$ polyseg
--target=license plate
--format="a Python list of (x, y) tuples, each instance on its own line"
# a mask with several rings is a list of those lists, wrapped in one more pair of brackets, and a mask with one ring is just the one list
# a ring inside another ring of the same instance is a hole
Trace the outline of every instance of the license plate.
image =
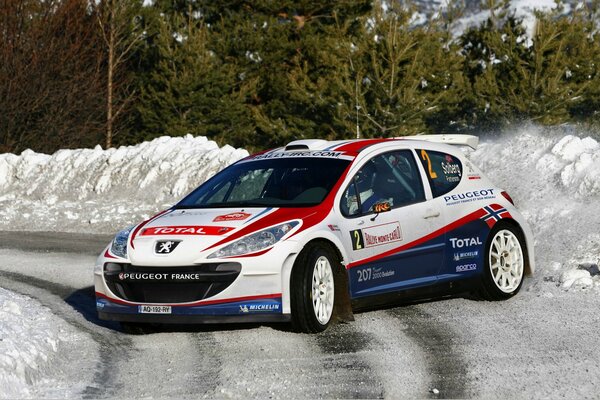
[(171, 314), (171, 306), (167, 306), (147, 305), (142, 305), (138, 306), (138, 313), (160, 314)]

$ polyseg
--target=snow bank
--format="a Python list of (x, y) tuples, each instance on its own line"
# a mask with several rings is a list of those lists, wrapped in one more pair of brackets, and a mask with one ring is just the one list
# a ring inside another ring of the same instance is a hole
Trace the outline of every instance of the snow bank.
[(144, 219), (160, 209), (167, 208), (199, 184), (224, 167), (248, 155), (247, 151), (226, 146), (219, 148), (216, 143), (205, 138), (188, 136), (175, 138), (163, 137), (137, 145), (103, 150), (99, 147), (92, 149), (60, 150), (52, 155), (39, 154), (27, 149), (19, 156), (12, 154), (0, 154), (0, 230), (87, 231), (102, 233), (112, 233), (123, 227)]
[(0, 398), (32, 398), (49, 396), (54, 397), (72, 397), (82, 389), (82, 385), (58, 381), (51, 378), (56, 375), (56, 365), (61, 356), (68, 349), (73, 350), (70, 342), (80, 339), (81, 334), (75, 332), (67, 326), (65, 322), (52, 314), (49, 310), (30, 298), (0, 288)]
[(536, 246), (537, 274), (548, 280), (556, 280), (564, 288), (600, 288), (600, 276), (597, 271), (600, 260), (600, 214), (598, 210), (600, 203), (600, 144), (593, 138), (573, 127), (545, 128), (530, 125), (494, 138), (481, 138), (481, 143), (477, 151), (471, 153), (470, 157), (494, 182), (508, 191), (533, 228)]

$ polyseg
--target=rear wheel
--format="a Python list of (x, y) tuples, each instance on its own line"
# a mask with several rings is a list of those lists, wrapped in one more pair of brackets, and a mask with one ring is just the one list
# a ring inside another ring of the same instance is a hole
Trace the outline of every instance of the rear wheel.
[(308, 245), (299, 255), (293, 269), (291, 279), (291, 295), (292, 321), (295, 329), (302, 332), (311, 333), (324, 331), (331, 322), (335, 309), (335, 290), (336, 284), (334, 270), (339, 267), (339, 260), (335, 252), (328, 246), (318, 243)]
[(482, 285), (483, 293), (484, 297), (489, 300), (500, 300), (509, 298), (515, 295), (520, 289), (523, 282), (525, 259), (524, 242), (520, 233), (515, 228), (508, 224), (504, 223), (498, 223), (491, 232), (486, 245), (485, 262), (485, 268)]

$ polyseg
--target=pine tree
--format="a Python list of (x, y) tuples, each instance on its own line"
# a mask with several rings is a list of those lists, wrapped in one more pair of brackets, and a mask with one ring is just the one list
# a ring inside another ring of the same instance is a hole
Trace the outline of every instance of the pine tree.
[(384, 9), (379, 2), (372, 15), (364, 19), (359, 32), (354, 37), (344, 40), (344, 28), (340, 29), (339, 41), (341, 58), (345, 59), (336, 75), (337, 81), (342, 90), (338, 99), (337, 119), (347, 132), (355, 132), (358, 124), (361, 137), (388, 137), (420, 133), (439, 128), (444, 115), (458, 94), (461, 80), (461, 61), (448, 33), (438, 19), (425, 27), (413, 27), (410, 20), (413, 10), (397, 5), (389, 5)]
[(246, 144), (245, 138), (253, 133), (249, 111), (244, 105), (243, 99), (247, 86), (239, 84), (235, 69), (232, 65), (224, 64), (208, 46), (210, 33), (203, 18), (189, 9), (186, 13), (177, 12), (159, 15), (155, 22), (157, 29), (153, 36), (153, 65), (141, 89), (141, 97), (137, 110), (139, 122), (144, 128), (144, 140), (160, 135), (178, 136), (187, 134), (207, 136), (221, 142), (226, 141), (233, 145), (241, 146)]

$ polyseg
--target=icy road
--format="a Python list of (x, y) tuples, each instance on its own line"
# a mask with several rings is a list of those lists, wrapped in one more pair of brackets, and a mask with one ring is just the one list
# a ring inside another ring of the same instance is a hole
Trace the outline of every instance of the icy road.
[[(14, 391), (10, 397), (89, 397), (268, 398), (463, 398), (467, 397), (500, 398), (597, 398), (599, 392), (600, 350), (598, 331), (600, 324), (600, 297), (595, 292), (565, 291), (555, 282), (540, 275), (526, 280), (523, 290), (514, 299), (504, 302), (487, 302), (461, 298), (444, 299), (357, 314), (355, 322), (336, 326), (321, 335), (307, 335), (290, 332), (287, 325), (249, 325), (174, 327), (146, 335), (132, 335), (121, 332), (118, 325), (96, 319), (92, 282), (92, 266), (97, 252), (109, 241), (108, 237), (97, 235), (0, 232), (0, 287), (29, 296), (48, 307), (52, 323), (48, 329), (56, 330), (58, 339), (55, 348), (35, 362), (25, 363), (26, 392)], [(4, 370), (2, 374), (16, 374), (12, 383), (17, 385), (19, 371)]]

